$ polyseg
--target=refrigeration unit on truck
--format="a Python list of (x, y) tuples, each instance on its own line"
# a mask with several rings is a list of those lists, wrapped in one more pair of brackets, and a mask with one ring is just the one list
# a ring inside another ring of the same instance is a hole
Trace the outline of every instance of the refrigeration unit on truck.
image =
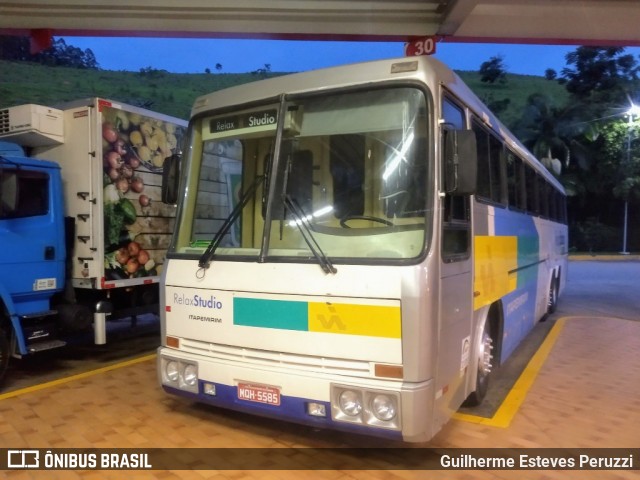
[[(133, 317), (147, 312), (157, 313), (159, 277), (173, 228), (176, 207), (160, 202), (164, 158), (179, 152), (186, 125), (182, 120), (140, 108), (100, 98), (90, 98), (67, 103), (53, 108), (30, 104), (0, 109), (0, 140), (13, 143), (23, 148), (32, 165), (48, 165), (43, 160), (56, 163), (60, 168), (66, 237), (66, 270), (64, 282), (57, 282), (55, 287), (62, 290), (46, 310), (56, 310), (58, 328), (69, 331), (88, 329), (93, 322), (96, 343), (106, 343), (106, 319)], [(40, 237), (48, 227), (43, 226), (22, 239), (25, 248)], [(15, 229), (0, 228), (0, 241), (4, 244), (6, 235), (15, 235)], [(21, 169), (10, 161), (2, 163), (1, 169)], [(7, 312), (7, 300), (3, 298), (5, 317), (15, 318), (15, 312)], [(23, 345), (13, 353), (25, 354)], [(15, 321), (12, 329), (18, 336), (17, 326)], [(55, 215), (56, 211), (51, 207), (47, 213)], [(34, 276), (34, 290), (38, 284)], [(9, 336), (6, 325), (3, 332)]]

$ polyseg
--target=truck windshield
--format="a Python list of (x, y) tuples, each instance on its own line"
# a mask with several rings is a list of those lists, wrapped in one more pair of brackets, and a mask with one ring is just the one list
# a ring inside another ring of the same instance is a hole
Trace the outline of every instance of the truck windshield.
[(402, 87), (373, 90), (290, 97), (282, 105), (272, 104), (235, 112), (200, 116), (191, 125), (191, 149), (185, 166), (183, 183), (185, 195), (179, 210), (178, 225), (171, 253), (202, 255), (216, 236), (216, 248), (211, 256), (237, 260), (277, 260), (344, 263), (415, 258), (423, 254), (428, 223), (426, 214), (432, 176), (427, 158), (427, 106), (424, 94), (420, 89)]

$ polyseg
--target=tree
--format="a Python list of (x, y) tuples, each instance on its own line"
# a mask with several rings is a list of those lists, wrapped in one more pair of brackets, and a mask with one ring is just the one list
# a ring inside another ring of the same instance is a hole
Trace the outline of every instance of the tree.
[(592, 132), (589, 124), (582, 121), (583, 112), (579, 105), (571, 103), (563, 107), (554, 106), (548, 96), (540, 93), (536, 93), (528, 97), (522, 117), (514, 128), (516, 134), (536, 157), (543, 160), (548, 168), (558, 175), (557, 166), (551, 168), (554, 159), (559, 159), (562, 167), (566, 169), (570, 166), (572, 158), (576, 158), (581, 167), (585, 167), (588, 160), (588, 150), (584, 146), (584, 142)]
[(8, 35), (6, 36), (0, 36), (0, 59), (12, 61), (27, 61), (31, 55), (30, 52), (30, 47), (28, 38)]
[(504, 60), (502, 56), (492, 56), (489, 60), (482, 63), (479, 72), (481, 76), (481, 81), (487, 83), (493, 84), (497, 82), (502, 84), (506, 83), (506, 68), (504, 64)]
[(639, 140), (640, 130), (638, 122), (612, 121), (603, 127), (602, 133), (603, 143), (601, 151), (602, 155), (599, 162), (601, 179), (605, 174), (613, 185), (612, 192), (615, 197), (624, 200), (634, 199), (640, 201), (640, 144)]
[(511, 102), (510, 98), (504, 98), (498, 101), (491, 92), (480, 97), (482, 100), (492, 112), (498, 116), (504, 112), (508, 109)]
[(576, 100), (593, 104), (599, 104), (596, 109), (602, 109), (603, 107), (620, 106), (627, 102), (632, 83), (637, 82), (640, 69), (633, 55), (625, 54), (625, 49), (621, 47), (592, 47), (582, 46), (566, 55), (567, 66), (562, 71), (559, 81)]
[(579, 248), (616, 248), (615, 242), (622, 225), (621, 219), (622, 201), (638, 202), (640, 195), (640, 139), (627, 151), (628, 122), (621, 122), (621, 113), (628, 108), (634, 92), (640, 91), (639, 70), (635, 58), (626, 54), (622, 48), (580, 47), (566, 56), (567, 64), (559, 76), (550, 68), (544, 74), (550, 80), (556, 78), (566, 89), (570, 97), (565, 105), (555, 105), (543, 93), (530, 96), (521, 118), (514, 127), (514, 131), (528, 148), (552, 171), (557, 174), (559, 162), (562, 168), (559, 177), (567, 192), (571, 243)]
[(271, 71), (271, 64), (264, 64), (264, 67), (251, 72), (254, 75), (258, 75), (262, 77), (262, 78), (266, 78)]
[(99, 66), (94, 54), (90, 49), (82, 50), (77, 47), (67, 45), (64, 39), (60, 38), (53, 41), (51, 48), (45, 50), (36, 54), (31, 54), (29, 41), (28, 37), (0, 36), (0, 59), (15, 61), (28, 61), (42, 64), (50, 66), (61, 66), (84, 69), (98, 69)]

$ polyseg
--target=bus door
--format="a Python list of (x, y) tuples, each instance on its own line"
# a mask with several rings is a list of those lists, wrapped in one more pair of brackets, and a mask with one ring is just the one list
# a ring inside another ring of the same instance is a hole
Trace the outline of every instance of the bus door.
[[(442, 188), (440, 225), (441, 233), (440, 251), (439, 336), (437, 357), (438, 361), (436, 376), (436, 398), (443, 396), (449, 398), (438, 407), (446, 410), (439, 413), (449, 416), (466, 397), (464, 389), (466, 373), (470, 363), (472, 343), (473, 286), (472, 243), (473, 236), (471, 219), (470, 196), (444, 192)], [(441, 144), (444, 148), (445, 136), (453, 130), (465, 129), (464, 110), (450, 98), (443, 95), (441, 133)]]

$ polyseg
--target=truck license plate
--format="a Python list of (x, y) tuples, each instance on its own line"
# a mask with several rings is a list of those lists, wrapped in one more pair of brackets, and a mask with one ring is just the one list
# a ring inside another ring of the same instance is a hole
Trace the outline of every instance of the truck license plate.
[(239, 382), (238, 385), (238, 399), (276, 406), (280, 406), (280, 392), (279, 388), (270, 386)]

